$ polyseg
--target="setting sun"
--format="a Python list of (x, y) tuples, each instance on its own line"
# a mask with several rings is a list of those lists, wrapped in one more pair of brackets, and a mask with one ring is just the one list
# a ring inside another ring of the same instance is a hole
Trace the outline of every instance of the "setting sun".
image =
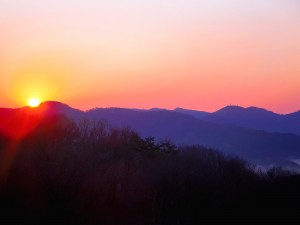
[(28, 101), (28, 106), (34, 108), (39, 106), (40, 104), (40, 100), (36, 98), (30, 98)]

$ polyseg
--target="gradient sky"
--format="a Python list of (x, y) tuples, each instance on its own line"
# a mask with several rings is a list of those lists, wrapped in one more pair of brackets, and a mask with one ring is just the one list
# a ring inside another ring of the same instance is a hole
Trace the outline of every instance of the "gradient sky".
[(55, 100), (64, 102), (74, 107), (82, 109), (117, 106), (122, 107), (145, 108), (157, 107), (168, 108), (181, 107), (200, 110), (213, 111), (230, 104), (234, 105), (263, 107), (279, 113), (286, 113), (300, 110), (300, 1), (296, 0), (149, 0), (112, 0), (108, 1), (88, 0), (0, 0), (0, 107), (19, 107), (26, 104), (28, 98), (37, 97), (43, 100)]

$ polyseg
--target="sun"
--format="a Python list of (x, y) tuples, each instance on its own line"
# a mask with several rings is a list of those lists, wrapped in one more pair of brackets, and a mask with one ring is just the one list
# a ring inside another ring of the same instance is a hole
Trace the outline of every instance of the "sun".
[(32, 108), (38, 107), (40, 104), (41, 103), (39, 99), (37, 98), (30, 98), (27, 103), (28, 103), (28, 106)]

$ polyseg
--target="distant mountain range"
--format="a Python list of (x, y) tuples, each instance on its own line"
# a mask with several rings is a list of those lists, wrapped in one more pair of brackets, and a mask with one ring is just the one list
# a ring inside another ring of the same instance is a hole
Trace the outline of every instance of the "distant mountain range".
[(177, 144), (184, 144), (191, 145), (198, 144), (213, 148), (229, 154), (237, 155), (253, 162), (267, 165), (271, 164), (297, 166), (294, 162), (300, 158), (300, 111), (295, 113), (285, 115), (281, 115), (262, 109), (253, 107), (245, 108), (234, 106), (228, 106), (212, 113), (178, 108), (173, 110), (156, 109), (146, 110), (115, 108), (96, 108), (85, 112), (71, 107), (65, 104), (57, 102), (45, 102), (35, 109), (26, 108), (16, 109), (0, 109), (0, 132), (2, 123), (8, 126), (13, 117), (8, 116), (20, 112), (28, 112), (42, 115), (61, 114), (65, 115), (77, 121), (84, 118), (91, 120), (107, 120), (112, 126), (121, 127), (127, 126), (135, 130), (143, 137), (152, 136), (159, 140), (160, 139), (168, 138)]
[(187, 114), (199, 119), (216, 123), (232, 125), (254, 129), (258, 130), (262, 130), (271, 132), (286, 133), (291, 133), (300, 134), (300, 111), (294, 113), (283, 115), (277, 114), (267, 110), (259, 108), (253, 107), (244, 108), (237, 106), (227, 106), (217, 111), (212, 113), (201, 112), (182, 109), (177, 109), (173, 110), (176, 111)]

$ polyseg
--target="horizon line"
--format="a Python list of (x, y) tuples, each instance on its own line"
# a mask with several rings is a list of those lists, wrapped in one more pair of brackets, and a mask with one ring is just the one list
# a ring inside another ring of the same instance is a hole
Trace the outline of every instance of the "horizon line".
[[(286, 113), (279, 113), (265, 108), (252, 105), (247, 107), (236, 104), (229, 104), (222, 107), (214, 111), (208, 111), (195, 109), (182, 107), (178, 106), (174, 108), (166, 108), (156, 107), (146, 108), (130, 107), (110, 106), (101, 106), (103, 107), (96, 106), (85, 110), (80, 108), (74, 107), (67, 103), (54, 100), (45, 100), (47, 101), (42, 101), (38, 107), (46, 103), (56, 103), (65, 105), (71, 108), (85, 112), (96, 109), (114, 109), (112, 108), (121, 109), (139, 110), (143, 110), (147, 111), (155, 109), (173, 111), (177, 109), (189, 110), (198, 112), (213, 113), (214, 113), (227, 107), (236, 107), (244, 109), (248, 109), (253, 108), (260, 109), (279, 115), (287, 115), (295, 113), (300, 112), (300, 109), (292, 112)], [(17, 109), (29, 107), (28, 105), (23, 105), (25, 106), (17, 107), (10, 107), (0, 106), (0, 109)]]

